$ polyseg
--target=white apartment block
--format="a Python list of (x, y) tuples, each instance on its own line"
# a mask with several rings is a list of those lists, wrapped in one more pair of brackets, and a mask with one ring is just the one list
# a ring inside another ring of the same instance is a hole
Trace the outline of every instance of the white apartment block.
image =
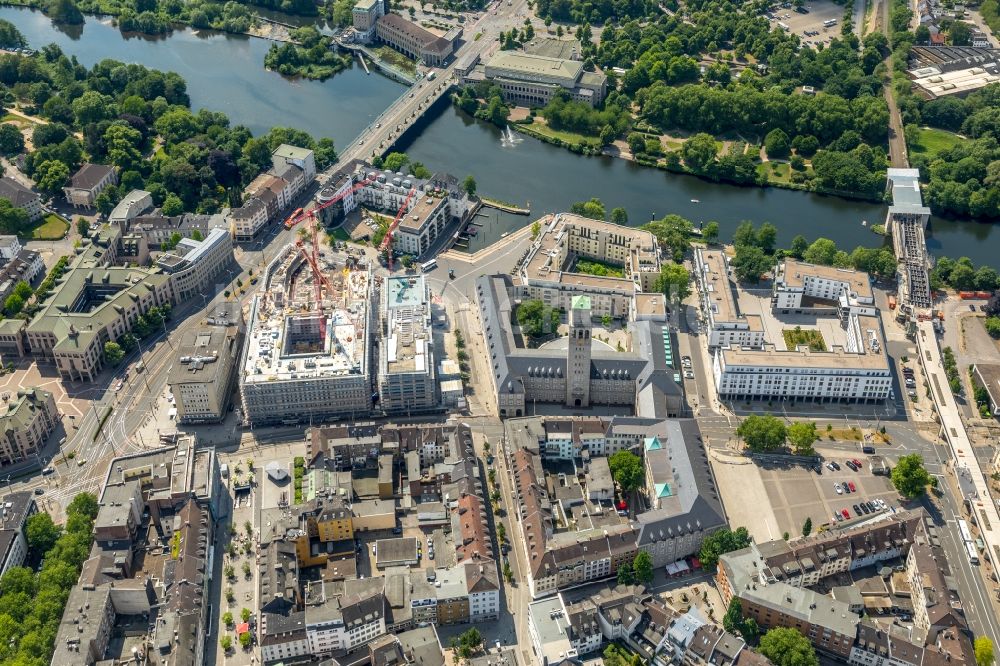
[(0, 236), (0, 260), (9, 261), (18, 256), (22, 249), (22, 246), (17, 236), (11, 235)]
[(696, 282), (699, 290), (702, 312), (707, 323), (708, 341), (709, 350), (727, 346), (742, 347), (761, 347), (764, 343), (764, 328), (759, 315), (741, 315), (730, 276), (728, 259), (722, 250), (695, 249)]
[[(809, 264), (789, 258), (777, 267), (773, 286), (772, 307), (774, 311), (786, 314), (803, 310), (803, 298), (825, 301), (836, 306), (841, 317), (851, 314), (875, 316), (877, 311), (869, 278), (866, 273), (850, 269)], [(806, 310), (814, 310), (816, 306), (808, 306)]]

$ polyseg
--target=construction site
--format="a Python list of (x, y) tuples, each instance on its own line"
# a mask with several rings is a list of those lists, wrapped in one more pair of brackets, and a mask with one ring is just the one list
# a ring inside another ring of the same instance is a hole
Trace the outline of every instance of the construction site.
[(245, 417), (254, 425), (270, 423), (298, 424), (338, 417), (366, 415), (370, 412), (375, 398), (371, 373), (375, 282), (371, 266), (357, 255), (320, 251), (314, 231), (312, 244), (302, 241), (284, 247), (267, 267), (258, 294), (251, 300), (247, 338), (241, 368), (240, 388)]

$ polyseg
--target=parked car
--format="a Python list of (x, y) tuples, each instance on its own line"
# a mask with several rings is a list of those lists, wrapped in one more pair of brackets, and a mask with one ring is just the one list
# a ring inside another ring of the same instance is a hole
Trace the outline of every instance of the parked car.
[(871, 511), (867, 506), (865, 503), (861, 503), (860, 506), (861, 509), (864, 514), (868, 515)]
[(860, 515), (861, 511), (858, 504), (854, 504), (852, 508), (853, 508), (855, 514)]
[(839, 483), (834, 483), (834, 488), (837, 494), (843, 494), (844, 490), (842, 485)]
[(856, 492), (856, 487), (854, 483), (855, 482), (850, 481), (846, 484), (849, 489), (851, 493)]
[(845, 520), (849, 519), (850, 518), (850, 514), (848, 510), (843, 508), (842, 512), (841, 512)]
[(849, 460), (846, 463), (849, 468), (853, 471), (857, 472), (859, 468), (855, 465), (853, 461)]

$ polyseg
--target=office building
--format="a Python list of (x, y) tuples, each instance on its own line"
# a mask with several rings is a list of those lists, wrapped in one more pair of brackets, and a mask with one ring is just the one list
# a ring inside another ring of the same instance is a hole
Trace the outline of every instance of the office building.
[(28, 491), (20, 491), (7, 494), (0, 499), (0, 578), (12, 568), (21, 566), (24, 562), (28, 549), (26, 531), (28, 519), (39, 511), (32, 493)]
[(0, 417), (0, 469), (7, 466), (26, 460), (35, 455), (43, 448), (47, 439), (59, 423), (58, 411), (52, 394), (39, 388), (28, 387), (19, 389), (6, 405), (4, 412)]
[(220, 228), (215, 228), (202, 240), (182, 238), (173, 249), (158, 256), (155, 264), (170, 279), (173, 298), (180, 303), (200, 299), (204, 302), (216, 292), (215, 285), (228, 283), (227, 270), (231, 269), (234, 263), (232, 236), (225, 230)]
[(728, 258), (722, 250), (695, 248), (695, 280), (699, 291), (701, 311), (705, 318), (709, 349), (731, 346), (760, 348), (764, 342), (764, 330), (760, 315), (741, 313), (736, 299), (735, 286), (732, 282)]
[(225, 302), (197, 329), (185, 331), (176, 346), (175, 359), (169, 371), (167, 381), (175, 401), (178, 423), (193, 423), (218, 422), (224, 418), (231, 403), (231, 397), (234, 390), (245, 330), (241, 308), (237, 302)]
[(438, 404), (434, 344), (431, 320), (430, 290), (423, 276), (387, 277), (382, 290), (384, 296), (380, 337), (382, 341), (379, 357), (378, 383), (381, 408), (388, 413), (408, 413), (436, 408)]
[(369, 414), (372, 408), (372, 350), (374, 281), (370, 268), (362, 268), (351, 261), (339, 263), (324, 259), (320, 269), (327, 272), (322, 307), (317, 307), (310, 268), (299, 248), (288, 244), (268, 265), (250, 306), (246, 343), (240, 363), (240, 385), (243, 413), (246, 420), (255, 425), (270, 423), (304, 423), (334, 417), (355, 417)]
[(122, 247), (121, 231), (115, 226), (107, 226), (85, 242), (82, 251), (70, 265), (32, 320), (24, 330), (26, 348), (35, 356), (54, 361), (60, 377), (72, 381), (93, 381), (104, 364), (104, 343), (118, 339), (131, 330), (139, 316), (158, 306), (171, 304), (174, 300), (170, 276), (157, 267), (149, 268), (114, 266)]
[(369, 43), (374, 39), (377, 20), (388, 13), (385, 0), (358, 0), (352, 10), (353, 27), (357, 35), (356, 40), (365, 43)]
[(214, 228), (230, 231), (226, 216), (220, 213), (209, 215), (190, 214), (186, 213), (178, 216), (168, 217), (159, 212), (154, 212), (137, 216), (130, 221), (128, 225), (129, 234), (143, 236), (151, 247), (160, 247), (179, 238), (189, 238), (195, 240), (205, 239)]
[(112, 211), (108, 217), (108, 221), (113, 224), (117, 224), (121, 226), (123, 233), (126, 231), (128, 225), (132, 220), (153, 207), (152, 194), (142, 190), (133, 190), (125, 195)]
[(540, 107), (546, 106), (557, 93), (565, 93), (573, 100), (596, 106), (602, 103), (607, 92), (607, 77), (600, 71), (587, 72), (580, 60), (513, 51), (499, 51), (484, 64), (471, 68), (463, 78), (464, 83), (473, 83), (484, 80), (499, 86), (506, 102), (521, 106)]

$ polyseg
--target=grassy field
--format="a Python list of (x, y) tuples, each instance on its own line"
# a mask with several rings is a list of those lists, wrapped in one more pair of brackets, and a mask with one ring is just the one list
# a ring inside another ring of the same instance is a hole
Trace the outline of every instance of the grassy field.
[(66, 220), (54, 214), (50, 213), (40, 218), (37, 224), (31, 231), (31, 240), (58, 240), (64, 237), (70, 226)]
[(416, 63), (410, 59), (388, 46), (382, 46), (372, 50), (380, 59), (402, 70), (411, 73), (416, 73)]
[(935, 156), (951, 148), (961, 142), (962, 138), (955, 134), (944, 130), (932, 128), (921, 128), (919, 131), (919, 143), (910, 149), (915, 153), (924, 153)]
[(527, 126), (531, 131), (550, 138), (557, 139), (567, 144), (590, 145), (588, 146), (599, 147), (600, 143), (598, 138), (566, 131), (556, 130), (543, 123), (537, 122)]
[(802, 329), (798, 328), (792, 329), (784, 329), (782, 332), (786, 347), (790, 350), (799, 345), (806, 345), (813, 351), (826, 351), (826, 345), (821, 333), (817, 330), (809, 329)]

